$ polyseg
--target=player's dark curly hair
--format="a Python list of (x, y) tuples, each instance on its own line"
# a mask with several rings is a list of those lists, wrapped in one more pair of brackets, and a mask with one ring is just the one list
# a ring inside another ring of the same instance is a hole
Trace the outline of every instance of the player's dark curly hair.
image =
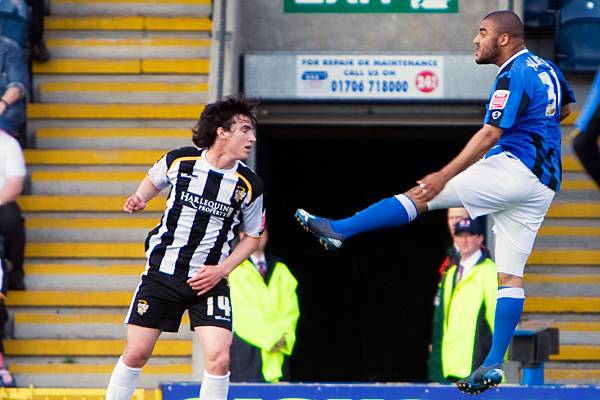
[(209, 148), (215, 143), (217, 130), (220, 127), (226, 130), (230, 129), (236, 115), (244, 115), (251, 119), (253, 125), (256, 125), (255, 107), (260, 103), (257, 99), (247, 97), (242, 94), (236, 96), (227, 96), (222, 100), (206, 105), (200, 116), (200, 118), (192, 130), (192, 140), (196, 146), (200, 147)]

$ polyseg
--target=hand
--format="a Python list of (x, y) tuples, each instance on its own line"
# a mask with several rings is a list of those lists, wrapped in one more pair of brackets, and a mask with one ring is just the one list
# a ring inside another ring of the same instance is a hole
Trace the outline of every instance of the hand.
[(133, 213), (134, 212), (142, 210), (147, 206), (147, 203), (140, 198), (137, 194), (133, 194), (135, 195), (130, 196), (126, 201), (123, 208), (125, 212)]
[(285, 344), (285, 336), (282, 336), (279, 340), (273, 347), (270, 351), (271, 352), (276, 352), (280, 350)]
[(206, 265), (201, 268), (196, 272), (194, 276), (188, 279), (187, 282), (193, 290), (198, 290), (198, 297), (206, 293), (218, 284), (221, 279), (222, 279), (227, 275), (223, 267), (220, 263), (219, 265)]
[(432, 199), (438, 195), (447, 183), (449, 179), (442, 173), (438, 171), (430, 174), (419, 180), (416, 182), (420, 185), (413, 189), (412, 193), (418, 201), (426, 202)]
[(0, 102), (0, 115), (1, 115), (6, 111), (7, 107), (5, 103), (4, 102)]

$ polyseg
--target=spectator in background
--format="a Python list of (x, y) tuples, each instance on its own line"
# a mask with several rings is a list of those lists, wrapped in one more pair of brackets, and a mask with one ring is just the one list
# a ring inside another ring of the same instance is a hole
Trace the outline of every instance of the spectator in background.
[(489, 257), (487, 250), (483, 249), (484, 237), (483, 228), (477, 220), (466, 218), (456, 223), (454, 237), (455, 243), (459, 250), (459, 259), (444, 272), (440, 288), (440, 307), (442, 314), (441, 362), (442, 366), (442, 382), (454, 382), (469, 374), (483, 362), (491, 347), (498, 286), (496, 265)]
[(4, 250), (4, 238), (0, 235), (0, 313), (0, 387), (16, 387), (16, 381), (8, 369), (5, 363), (4, 354), (3, 340), (5, 336), (5, 325), (8, 320), (8, 315), (5, 303), (8, 280), (8, 267), (6, 264)]
[(600, 149), (598, 143), (598, 139), (600, 136), (600, 70), (596, 75), (586, 102), (576, 123), (576, 128), (572, 134), (573, 138), (573, 147), (584, 168), (600, 188)]
[(460, 257), (459, 250), (455, 240), (454, 232), (456, 223), (461, 220), (469, 217), (467, 210), (463, 208), (449, 208), (447, 214), (447, 223), (452, 243), (447, 250), (447, 255), (439, 268), (440, 280), (436, 294), (434, 298), (434, 304), (432, 334), (432, 338), (428, 362), (428, 377), (429, 381), (434, 382), (445, 383), (442, 373), (441, 354), (441, 343), (443, 327), (443, 310), (440, 306), (441, 286), (442, 281), (445, 271), (451, 266), (457, 264)]
[(25, 290), (23, 265), (25, 242), (25, 233), (24, 220), (16, 200), (23, 189), (26, 172), (23, 154), (18, 142), (4, 131), (0, 130), (0, 236), (4, 237), (5, 259), (11, 264), (9, 285), (9, 289), (16, 290)]
[(23, 146), (26, 141), (25, 125), (26, 121), (26, 98), (29, 82), (28, 64), (25, 49), (27, 45), (27, 6), (23, 0), (14, 0), (10, 1), (0, 1), (0, 67), (2, 71), (0, 78), (0, 129), (17, 138)]
[(232, 306), (234, 315), (233, 324), (234, 337), (230, 353), (231, 382), (276, 382), (289, 379), (288, 357), (292, 352), (296, 337), (296, 326), (299, 316), (299, 309), (296, 291), (297, 281), (284, 263), (265, 249), (268, 241), (267, 229), (259, 239), (259, 248), (229, 275)]
[(43, 37), (44, 33), (44, 23), (45, 7), (44, 0), (26, 0), (31, 10), (30, 14), (29, 31), (29, 45), (32, 59), (39, 62), (45, 62), (50, 59), (50, 55), (46, 47), (45, 42)]

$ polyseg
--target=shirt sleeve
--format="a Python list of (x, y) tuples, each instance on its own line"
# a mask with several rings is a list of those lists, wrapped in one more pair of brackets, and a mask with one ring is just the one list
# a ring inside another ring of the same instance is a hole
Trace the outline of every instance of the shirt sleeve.
[(515, 73), (515, 66), (512, 69), (498, 76), (486, 107), (486, 114), (484, 120), (484, 124), (489, 124), (504, 129), (508, 129), (512, 127), (520, 114), (525, 110), (530, 101), (525, 89), (525, 80), (521, 73)]
[(167, 153), (150, 168), (147, 175), (150, 180), (155, 187), (160, 190), (165, 188), (170, 185), (170, 182), (167, 175), (168, 170), (167, 161)]
[(8, 177), (26, 177), (26, 168), (23, 153), (20, 146), (17, 141), (11, 138), (11, 140), (4, 142), (7, 144), (7, 148), (4, 153), (6, 156), (5, 175)]
[(254, 237), (258, 237), (263, 234), (266, 218), (266, 212), (264, 206), (264, 199), (263, 194), (260, 194), (249, 204), (242, 209), (243, 222), (242, 231), (248, 235)]

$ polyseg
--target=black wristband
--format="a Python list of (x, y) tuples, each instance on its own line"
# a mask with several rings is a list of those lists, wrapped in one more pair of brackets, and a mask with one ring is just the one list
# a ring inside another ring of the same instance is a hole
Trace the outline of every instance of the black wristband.
[(7, 108), (11, 105), (3, 98), (0, 98), (0, 102), (4, 103), (5, 107)]

